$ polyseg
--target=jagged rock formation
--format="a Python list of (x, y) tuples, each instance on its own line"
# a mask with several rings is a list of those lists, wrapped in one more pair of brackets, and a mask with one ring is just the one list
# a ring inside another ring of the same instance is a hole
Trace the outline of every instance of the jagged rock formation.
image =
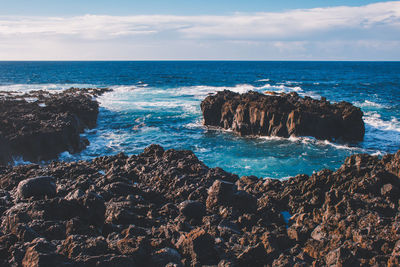
[(365, 130), (362, 118), (363, 114), (360, 109), (347, 102), (336, 103), (332, 104), (325, 99), (315, 100), (309, 97), (302, 98), (296, 93), (267, 95), (251, 91), (244, 94), (240, 94), (225, 90), (213, 95), (208, 96), (202, 101), (201, 106), (205, 125), (221, 127), (225, 129), (230, 129), (242, 135), (271, 136), (289, 137), (293, 135), (296, 136), (312, 136), (318, 139), (324, 139), (329, 140), (340, 139), (344, 141), (359, 141), (363, 140)]
[[(300, 175), (284, 181), (258, 178), (252, 176), (240, 178), (219, 168), (208, 168), (190, 151), (165, 150), (160, 146), (152, 145), (139, 155), (127, 156), (123, 154), (97, 158), (89, 162), (82, 161), (72, 163), (54, 162), (46, 166), (33, 165), (0, 167), (0, 207), (1, 221), (0, 244), (0, 265), (23, 266), (166, 266), (198, 266), (205, 265), (238, 266), (398, 266), (400, 258), (400, 151), (393, 155), (386, 155), (382, 159), (364, 154), (350, 156), (337, 171), (323, 170), (310, 176)], [(38, 184), (42, 184), (46, 190), (38, 190)], [(291, 214), (289, 221), (282, 215)]]
[(79, 134), (85, 129), (95, 127), (98, 114), (98, 103), (92, 98), (109, 90), (110, 89), (82, 89), (72, 88), (60, 93), (54, 94), (44, 91), (34, 91), (21, 95), (14, 92), (0, 92), (0, 164), (4, 164), (11, 163), (14, 156), (20, 156), (25, 160), (35, 162), (52, 159), (56, 158), (59, 153), (66, 151), (73, 153), (80, 151), (88, 145), (88, 140), (80, 138)]

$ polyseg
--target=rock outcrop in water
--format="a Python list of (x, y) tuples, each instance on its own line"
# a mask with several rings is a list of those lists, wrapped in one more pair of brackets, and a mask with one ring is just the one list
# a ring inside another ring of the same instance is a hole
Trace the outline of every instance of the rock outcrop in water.
[(85, 129), (95, 127), (98, 114), (98, 103), (92, 98), (101, 94), (110, 89), (80, 89), (72, 88), (59, 93), (51, 93), (44, 91), (34, 91), (21, 95), (14, 92), (0, 92), (0, 164), (4, 164), (12, 162), (12, 157), (16, 156), (20, 156), (25, 160), (35, 162), (56, 158), (59, 153), (66, 151), (73, 153), (80, 151), (87, 146), (88, 142), (86, 139), (82, 139), (79, 134)]
[(259, 179), (253, 176), (240, 178), (219, 168), (208, 168), (190, 151), (165, 150), (160, 146), (152, 145), (139, 155), (127, 156), (123, 154), (97, 158), (89, 162), (82, 161), (72, 163), (54, 162), (46, 166), (32, 165), (0, 167), (0, 207), (1, 221), (0, 244), (0, 265), (25, 266), (197, 266), (205, 265), (238, 266), (398, 266), (400, 258), (400, 151), (393, 155), (386, 155), (382, 159), (364, 154), (349, 157), (337, 171), (323, 170), (310, 176), (301, 175), (285, 180)]
[(312, 136), (318, 139), (324, 139), (329, 140), (340, 139), (344, 141), (359, 141), (363, 140), (365, 130), (362, 118), (363, 114), (360, 109), (347, 102), (336, 103), (332, 104), (325, 99), (315, 100), (309, 97), (302, 98), (296, 93), (267, 95), (251, 91), (244, 94), (240, 94), (225, 90), (214, 95), (210, 95), (203, 100), (201, 104), (205, 125), (221, 127), (225, 129), (231, 129), (241, 135), (274, 136), (286, 137), (295, 136)]

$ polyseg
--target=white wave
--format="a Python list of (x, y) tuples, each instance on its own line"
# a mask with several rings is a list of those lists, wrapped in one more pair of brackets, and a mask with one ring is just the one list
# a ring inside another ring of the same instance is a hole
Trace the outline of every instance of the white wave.
[(190, 129), (194, 129), (203, 128), (204, 126), (201, 121), (202, 120), (198, 120), (198, 121), (190, 123), (184, 125), (184, 127)]
[(138, 86), (142, 87), (146, 87), (149, 85), (144, 83), (145, 82), (140, 81), (136, 83), (138, 84)]
[(387, 106), (372, 101), (366, 100), (363, 102), (355, 102), (354, 104), (359, 107), (367, 107), (380, 108), (378, 109), (383, 108), (387, 108)]
[(275, 136), (261, 136), (259, 137), (255, 137), (268, 141), (283, 141), (295, 143), (300, 143), (309, 145), (322, 146), (330, 146), (335, 148), (338, 149), (354, 151), (360, 152), (359, 153), (365, 152), (367, 151), (359, 147), (349, 146), (351, 145), (342, 144), (331, 142), (327, 140), (319, 140), (313, 137), (309, 136), (291, 136), (288, 138), (281, 137)]
[(377, 152), (370, 154), (373, 156), (382, 156), (386, 154), (387, 153), (385, 153), (381, 151), (377, 151)]
[[(400, 146), (400, 123), (397, 118), (393, 117), (389, 120), (385, 120), (381, 118), (381, 115), (376, 112), (372, 111), (370, 112), (365, 112), (363, 117), (365, 124), (365, 134), (364, 141), (365, 145), (379, 151), (383, 147), (388, 148), (393, 152), (397, 151)], [(376, 155), (381, 155), (380, 153)]]
[(196, 145), (194, 151), (195, 152), (203, 153), (210, 152), (211, 150), (206, 148), (200, 147)]
[(160, 128), (159, 127), (149, 126), (144, 126), (138, 129), (143, 133), (148, 133), (156, 131), (160, 131)]
[(289, 85), (294, 84), (300, 84), (303, 82), (293, 81), (286, 81), (283, 83)]
[(32, 103), (38, 101), (38, 98), (32, 97), (25, 97), (24, 100), (29, 103)]
[(298, 137), (293, 137), (287, 138), (276, 136), (255, 136), (255, 138), (257, 138), (268, 141), (283, 141), (285, 140), (292, 141), (296, 138)]
[(200, 114), (199, 101), (203, 100), (206, 96), (220, 91), (227, 90), (239, 93), (244, 93), (250, 91), (266, 92), (266, 90), (281, 93), (296, 92), (302, 95), (306, 95), (314, 97), (317, 96), (309, 93), (305, 93), (301, 87), (297, 86), (291, 87), (283, 85), (272, 85), (268, 84), (260, 86), (255, 86), (248, 84), (240, 84), (233, 86), (209, 86), (205, 85), (193, 86), (188, 86), (172, 88), (165, 88), (143, 87), (139, 85), (129, 85), (111, 86), (112, 91), (98, 97), (99, 104), (108, 109), (117, 111), (139, 109), (168, 109), (181, 108), (184, 113), (183, 116), (190, 114)]
[(338, 149), (348, 150), (355, 151), (360, 152), (358, 153), (367, 152), (363, 149), (358, 147), (348, 146), (348, 145), (331, 142), (327, 140), (319, 140), (318, 139), (317, 144), (322, 145), (330, 146), (335, 148)]
[(239, 84), (235, 86), (208, 86), (204, 85), (196, 86), (183, 87), (171, 89), (171, 93), (175, 96), (191, 96), (198, 100), (203, 100), (207, 95), (212, 94), (225, 90), (229, 90), (238, 93), (245, 93), (251, 91), (264, 92), (265, 90), (272, 91), (279, 93), (283, 93), (296, 92), (302, 95), (307, 95), (313, 97), (319, 97), (314, 94), (310, 95), (308, 92), (304, 92), (302, 88), (298, 86), (293, 87), (282, 85), (272, 85), (268, 83), (262, 86), (255, 86), (248, 84)]
[(271, 80), (267, 78), (265, 79), (261, 79), (255, 81), (257, 82), (268, 82)]
[(57, 91), (64, 90), (68, 89), (72, 87), (77, 88), (82, 88), (95, 87), (95, 85), (91, 84), (76, 84), (78, 83), (70, 84), (56, 84), (50, 83), (52, 84), (16, 84), (4, 85), (0, 85), (0, 91), (12, 91), (16, 92), (25, 93), (30, 91), (34, 91), (41, 90), (52, 92), (53, 91)]
[(274, 177), (260, 177), (260, 179), (262, 179), (266, 181), (271, 180), (278, 180), (282, 181), (289, 180), (289, 179), (295, 177), (293, 176), (284, 176), (282, 177), (278, 177), (280, 178)]
[(376, 112), (370, 111), (372, 112), (365, 112), (364, 115), (364, 122), (369, 125), (380, 130), (386, 131), (390, 131), (399, 132), (400, 134), (400, 123), (397, 118), (393, 117), (392, 116), (390, 121), (382, 120), (381, 115)]
[(142, 88), (137, 85), (116, 85), (108, 87), (114, 91), (111, 91), (107, 93), (109, 94), (125, 92), (132, 92), (133, 90), (142, 89), (144, 88)]

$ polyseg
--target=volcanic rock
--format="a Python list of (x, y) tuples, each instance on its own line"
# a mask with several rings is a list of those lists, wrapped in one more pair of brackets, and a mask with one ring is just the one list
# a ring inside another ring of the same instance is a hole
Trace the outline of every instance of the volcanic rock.
[(179, 205), (179, 206), (180, 211), (182, 214), (190, 219), (200, 219), (205, 215), (206, 211), (205, 205), (197, 201), (188, 200), (183, 202)]
[(202, 101), (201, 106), (205, 125), (210, 126), (214, 126), (232, 130), (242, 136), (250, 135), (261, 136), (278, 136), (282, 137), (299, 136), (312, 136), (318, 139), (335, 140), (339, 139), (351, 142), (363, 140), (365, 130), (364, 123), (362, 119), (363, 114), (360, 109), (347, 102), (331, 103), (325, 99), (315, 100), (309, 97), (302, 98), (298, 94), (294, 92), (286, 94), (272, 95), (267, 95), (251, 91), (247, 93), (241, 94), (225, 90), (213, 95), (209, 95)]
[[(241, 266), (397, 266), (400, 261), (400, 207), (398, 189), (400, 185), (398, 153), (385, 155), (381, 158), (365, 154), (354, 155), (347, 158), (342, 166), (335, 171), (327, 170), (316, 172), (312, 176), (300, 175), (284, 180), (257, 179), (253, 176), (239, 178), (218, 168), (208, 168), (190, 151), (164, 150), (161, 146), (151, 145), (142, 154), (129, 156), (122, 154), (97, 158), (91, 161), (67, 162), (54, 162), (44, 165), (3, 166), (0, 172), (0, 209), (1, 213), (0, 248), (0, 266), (131, 266), (199, 266), (204, 265)], [(51, 181), (58, 186), (49, 196), (43, 193), (26, 198), (20, 196), (19, 187), (33, 177), (52, 177)], [(283, 213), (291, 214), (290, 220), (284, 221)]]
[(65, 266), (70, 265), (65, 260), (62, 255), (56, 253), (56, 246), (53, 244), (42, 238), (39, 238), (32, 241), (29, 245), (27, 249), (24, 257), (22, 261), (22, 266), (27, 267), (38, 266)]
[(192, 265), (202, 264), (203, 265), (209, 265), (218, 263), (218, 256), (214, 247), (215, 242), (212, 236), (211, 236), (202, 229), (195, 229), (189, 233), (182, 236), (178, 241), (177, 246), (181, 249), (182, 253), (190, 258), (192, 262), (191, 266)]
[(37, 177), (24, 180), (19, 183), (17, 189), (17, 194), (22, 198), (37, 197), (46, 196), (51, 197), (56, 195), (56, 188), (55, 181), (53, 177), (49, 177), (43, 176), (41, 177)]
[(33, 91), (22, 95), (15, 92), (0, 92), (0, 165), (12, 163), (12, 157), (21, 157), (26, 161), (37, 162), (56, 158), (59, 153), (66, 151), (73, 153), (79, 152), (88, 145), (88, 140), (80, 137), (80, 135), (86, 128), (94, 128), (96, 125), (99, 107), (97, 101), (92, 98), (110, 90), (108, 89), (83, 89), (71, 88), (71, 89), (55, 94), (43, 91)]
[(156, 251), (152, 257), (154, 265), (158, 267), (158, 266), (163, 267), (170, 263), (178, 265), (178, 266), (181, 265), (181, 256), (178, 251), (172, 248), (165, 248), (161, 249), (158, 251)]

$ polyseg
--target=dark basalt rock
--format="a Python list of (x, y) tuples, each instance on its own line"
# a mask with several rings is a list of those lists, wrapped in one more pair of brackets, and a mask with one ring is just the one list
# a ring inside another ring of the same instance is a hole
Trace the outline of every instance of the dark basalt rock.
[(56, 195), (56, 186), (54, 182), (54, 177), (49, 177), (44, 176), (40, 177), (37, 177), (24, 180), (19, 183), (17, 189), (17, 194), (22, 198), (37, 197), (41, 197), (46, 196), (51, 197)]
[(187, 265), (210, 265), (218, 263), (218, 256), (214, 246), (215, 246), (215, 242), (213, 237), (210, 234), (206, 233), (204, 229), (195, 229), (190, 232), (181, 236), (177, 243), (178, 248), (182, 251), (183, 255), (187, 256), (191, 261), (191, 263), (188, 262)]
[[(47, 165), (3, 166), (0, 173), (0, 266), (200, 266), (204, 265), (223, 266), (398, 266), (400, 259), (400, 201), (399, 152), (381, 158), (364, 154), (350, 156), (337, 171), (323, 170), (315, 173), (311, 176), (301, 175), (285, 180), (258, 179), (253, 176), (238, 177), (219, 168), (208, 168), (190, 151), (164, 150), (161, 146), (151, 145), (142, 154), (129, 156), (122, 154), (97, 158), (88, 162), (53, 162)], [(20, 198), (21, 185), (33, 177), (53, 177), (57, 190), (50, 196), (42, 193), (28, 198)], [(290, 214), (290, 220), (283, 219), (283, 213)]]
[(207, 96), (201, 103), (201, 107), (203, 114), (204, 124), (208, 126), (214, 126), (232, 130), (243, 136), (247, 135), (288, 137), (293, 136), (312, 136), (318, 139), (334, 140), (339, 139), (350, 142), (363, 140), (365, 130), (364, 123), (362, 119), (363, 114), (360, 109), (347, 102), (336, 103), (332, 104), (325, 99), (315, 100), (309, 97), (302, 98), (296, 93), (267, 95), (251, 91), (244, 94), (240, 94), (225, 90), (214, 95)]
[(196, 201), (191, 200), (187, 200), (178, 205), (180, 206), (179, 207), (181, 214), (185, 216), (190, 219), (196, 219), (201, 220), (204, 215), (205, 215), (206, 211), (205, 205), (203, 203)]
[(12, 163), (12, 158), (16, 156), (22, 157), (25, 161), (37, 162), (56, 158), (59, 153), (66, 151), (73, 153), (80, 151), (88, 145), (88, 140), (81, 138), (80, 135), (84, 129), (95, 128), (98, 114), (98, 103), (92, 98), (110, 90), (108, 89), (83, 89), (71, 88), (71, 89), (55, 94), (43, 91), (34, 91), (21, 95), (14, 92), (0, 92), (0, 165)]

